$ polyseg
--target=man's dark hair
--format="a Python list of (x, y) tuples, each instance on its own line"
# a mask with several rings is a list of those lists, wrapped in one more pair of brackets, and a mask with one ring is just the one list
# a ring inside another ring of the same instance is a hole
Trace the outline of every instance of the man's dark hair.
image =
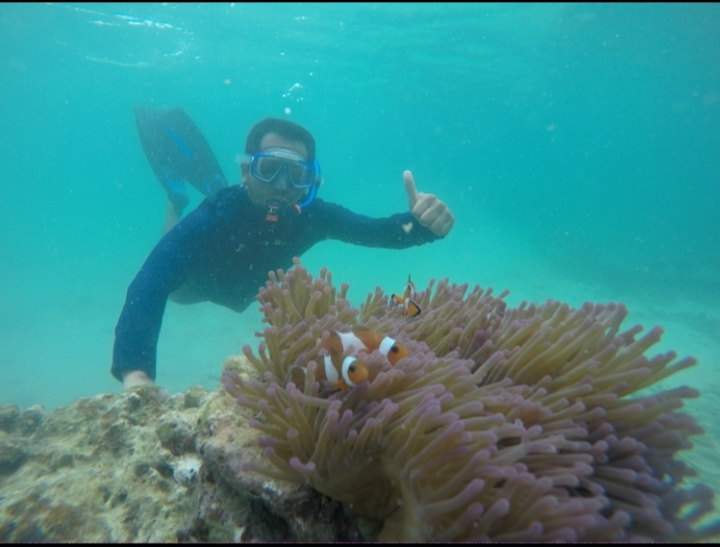
[(245, 147), (245, 153), (249, 155), (253, 155), (260, 152), (261, 141), (268, 133), (274, 133), (286, 140), (302, 142), (307, 149), (308, 153), (307, 161), (312, 162), (315, 158), (315, 142), (310, 132), (303, 127), (293, 122), (284, 119), (268, 117), (260, 121), (253, 126), (248, 134)]

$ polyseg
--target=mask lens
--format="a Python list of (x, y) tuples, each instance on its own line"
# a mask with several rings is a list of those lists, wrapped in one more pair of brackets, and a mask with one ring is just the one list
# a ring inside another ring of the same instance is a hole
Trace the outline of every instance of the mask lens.
[(253, 174), (259, 179), (265, 182), (269, 182), (276, 176), (282, 167), (283, 163), (284, 163), (282, 159), (271, 157), (259, 157), (256, 162), (256, 168)]
[(302, 164), (293, 162), (293, 163), (288, 162), (287, 164), (288, 170), (288, 174), (291, 182), (296, 188), (301, 188), (309, 186), (308, 181), (310, 177), (308, 168)]
[(287, 168), (287, 175), (290, 182), (295, 188), (307, 188), (312, 185), (314, 176), (314, 169), (307, 163), (300, 160), (296, 160), (285, 157), (277, 157), (269, 154), (267, 155), (258, 154), (253, 157), (251, 163), (251, 174), (263, 182), (271, 182), (280, 172), (284, 166)]

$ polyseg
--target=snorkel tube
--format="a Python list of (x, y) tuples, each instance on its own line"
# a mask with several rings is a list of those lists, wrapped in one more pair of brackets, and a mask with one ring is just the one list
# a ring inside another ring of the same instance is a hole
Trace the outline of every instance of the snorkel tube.
[(303, 209), (311, 204), (315, 199), (317, 194), (317, 190), (319, 186), (319, 183), (314, 183), (309, 190), (305, 198), (294, 206), (298, 214), (301, 214)]
[(322, 179), (320, 167), (318, 160), (316, 158), (313, 163), (313, 167), (315, 172), (314, 182), (307, 191), (305, 198), (294, 206), (298, 214), (301, 214), (303, 209), (310, 205), (315, 200), (319, 186), (322, 184)]

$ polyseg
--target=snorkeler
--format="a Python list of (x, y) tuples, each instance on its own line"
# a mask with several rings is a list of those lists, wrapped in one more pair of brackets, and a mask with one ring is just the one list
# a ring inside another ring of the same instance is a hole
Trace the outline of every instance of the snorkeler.
[[(116, 329), (111, 372), (126, 388), (155, 382), (158, 337), (167, 300), (185, 304), (210, 301), (240, 312), (253, 302), (269, 271), (291, 266), (293, 257), (300, 256), (318, 242), (333, 239), (364, 246), (401, 249), (434, 241), (448, 235), (456, 220), (446, 205), (434, 195), (417, 192), (412, 174), (406, 170), (403, 175), (410, 211), (385, 218), (372, 218), (354, 213), (339, 205), (316, 198), (322, 179), (313, 137), (304, 127), (287, 120), (268, 117), (254, 125), (247, 136), (244, 156), (239, 158), (242, 184), (229, 186), (205, 138), (182, 109), (164, 110), (135, 107), (137, 126), (148, 162), (167, 193), (169, 203), (164, 236), (152, 251), (130, 285)], [(208, 197), (198, 207), (181, 220), (188, 198), (185, 192), (185, 180)]]

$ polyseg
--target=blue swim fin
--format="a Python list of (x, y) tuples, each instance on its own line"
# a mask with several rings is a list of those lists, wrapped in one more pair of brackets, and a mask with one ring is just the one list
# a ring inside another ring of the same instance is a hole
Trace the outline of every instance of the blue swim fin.
[(176, 212), (180, 215), (189, 202), (189, 198), (185, 190), (185, 183), (181, 177), (167, 169), (164, 169), (160, 181), (167, 194), (169, 200), (173, 206)]
[(182, 181), (187, 181), (206, 196), (210, 196), (220, 189), (229, 186), (218, 162), (204, 137), (197, 127), (180, 107), (168, 110), (145, 107), (136, 105), (134, 111), (140, 140), (148, 162), (165, 190), (171, 203), (179, 216), (189, 201)]

